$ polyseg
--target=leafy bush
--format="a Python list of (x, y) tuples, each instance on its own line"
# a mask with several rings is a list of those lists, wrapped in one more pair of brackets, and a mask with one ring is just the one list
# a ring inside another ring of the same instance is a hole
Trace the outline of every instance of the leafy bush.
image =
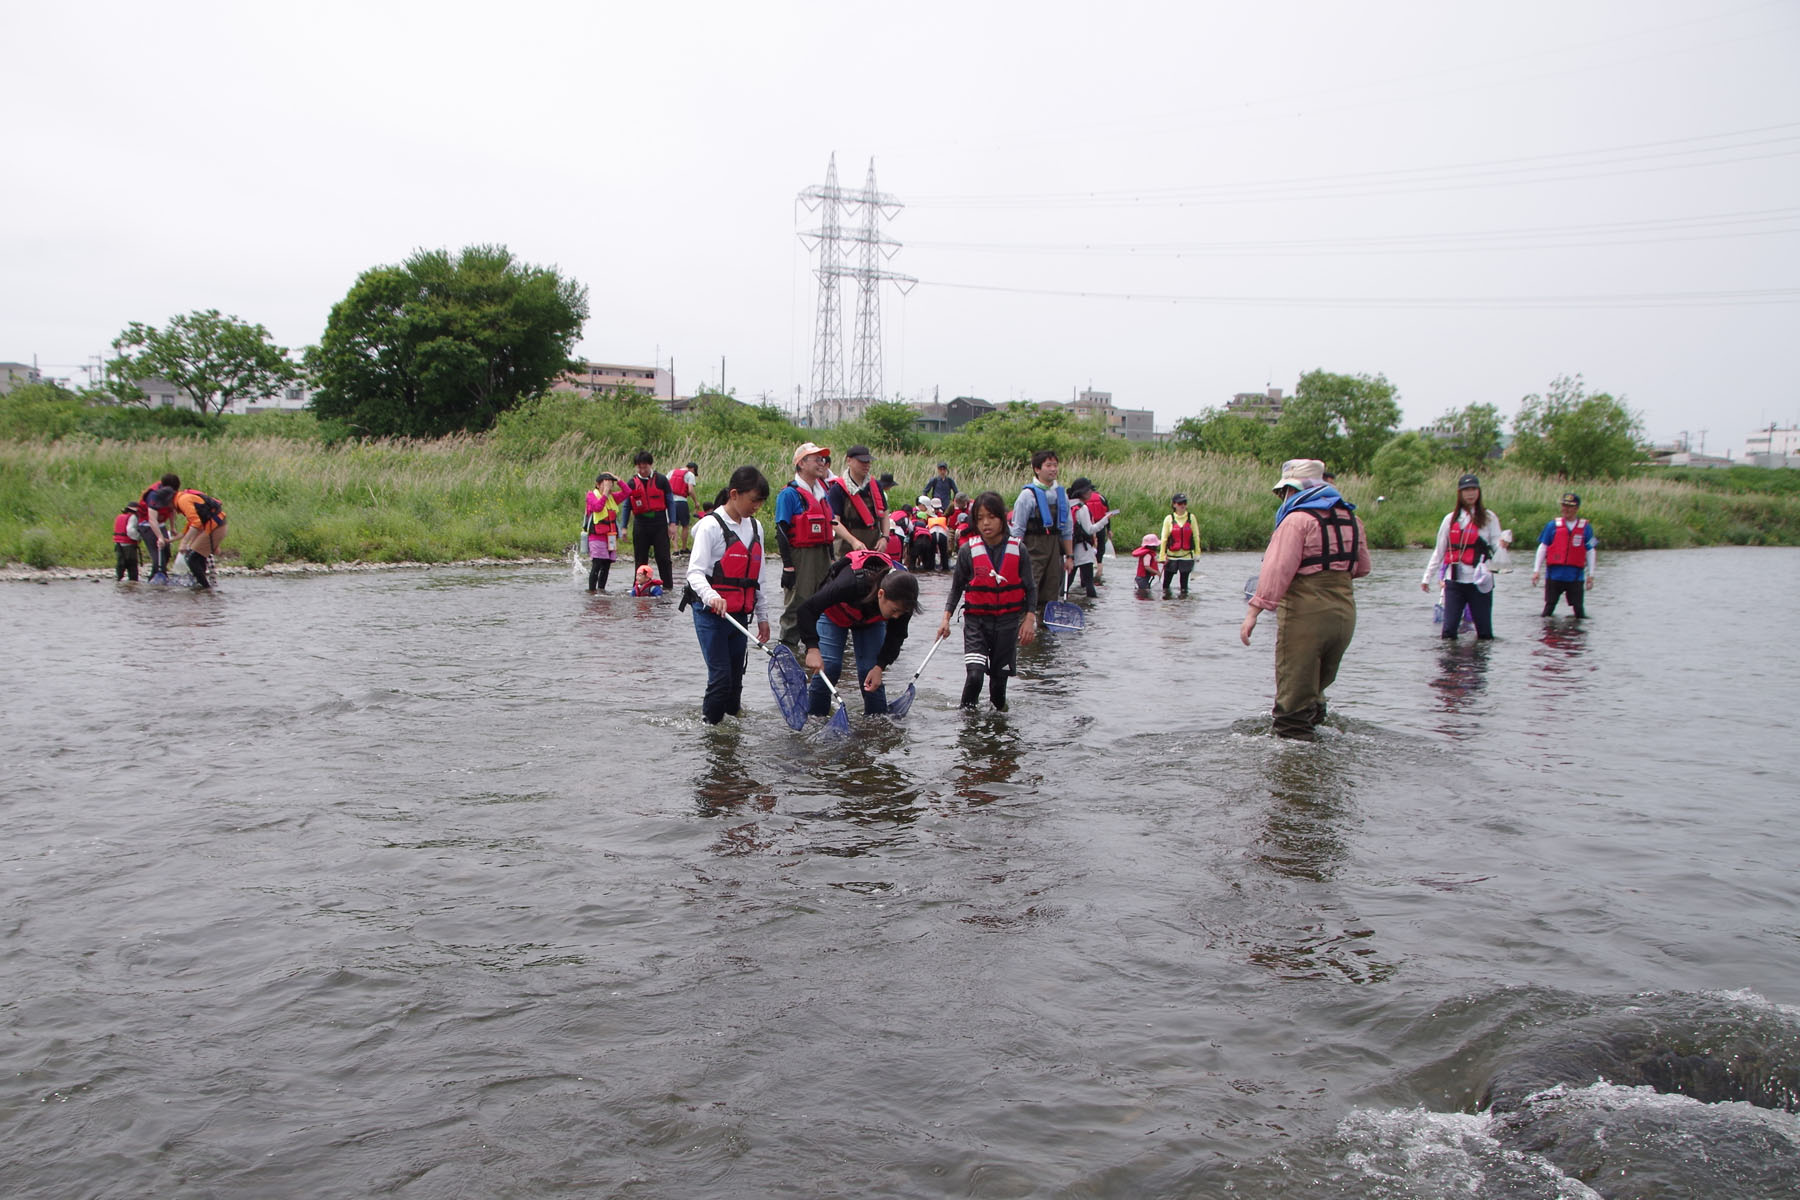
[(36, 383), (24, 385), (0, 397), (0, 439), (53, 441), (73, 434), (81, 425), (85, 409), (82, 399), (74, 393), (52, 383)]
[(165, 438), (197, 438), (209, 440), (217, 436), (224, 428), (217, 419), (207, 417), (194, 410), (170, 407), (147, 409), (133, 406), (92, 408), (88, 410), (82, 423), (82, 432), (104, 441), (142, 441)]
[(1040, 410), (1035, 405), (1014, 401), (1002, 409), (981, 416), (944, 440), (943, 450), (946, 457), (1012, 468), (1029, 462), (1031, 455), (1040, 450), (1053, 450), (1065, 464), (1078, 456), (1115, 464), (1131, 457), (1131, 446), (1120, 438), (1109, 437), (1099, 419), (1082, 420), (1063, 410)]
[(54, 549), (54, 536), (50, 530), (40, 527), (34, 527), (24, 531), (21, 536), (20, 551), (20, 560), (37, 569), (46, 569), (56, 565), (57, 561)]

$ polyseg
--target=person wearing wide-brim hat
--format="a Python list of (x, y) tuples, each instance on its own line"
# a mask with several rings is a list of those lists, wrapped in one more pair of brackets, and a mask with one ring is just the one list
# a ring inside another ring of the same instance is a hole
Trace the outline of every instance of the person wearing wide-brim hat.
[(1351, 504), (1333, 486), (1323, 482), (1324, 466), (1320, 460), (1291, 460), (1283, 464), (1280, 478), (1271, 490), (1281, 498), (1272, 534), (1239, 635), (1248, 646), (1261, 611), (1273, 611), (1280, 615), (1275, 647), (1276, 700), (1272, 709), (1273, 732), (1279, 737), (1312, 740), (1326, 715), (1325, 691), (1332, 685), (1355, 631), (1356, 613), (1352, 579), (1365, 576), (1372, 570), (1365, 531)]
[(803, 645), (797, 622), (799, 607), (817, 591), (834, 559), (834, 520), (824, 480), (829, 469), (830, 449), (809, 441), (802, 443), (792, 455), (795, 477), (776, 495), (775, 526), (783, 569), (779, 577), (785, 605), (778, 626), (778, 639), (798, 655)]
[(1586, 588), (1593, 586), (1597, 551), (1591, 523), (1579, 515), (1581, 496), (1570, 491), (1561, 497), (1559, 516), (1547, 523), (1540, 535), (1531, 582), (1536, 585), (1548, 564), (1542, 616), (1553, 616), (1559, 598), (1566, 595), (1576, 620), (1585, 619), (1584, 597)]
[(1427, 592), (1441, 579), (1444, 613), (1441, 638), (1453, 639), (1457, 636), (1463, 612), (1467, 609), (1473, 621), (1478, 640), (1492, 640), (1492, 614), (1494, 579), (1487, 563), (1505, 561), (1505, 546), (1498, 516), (1484, 506), (1479, 478), (1470, 472), (1459, 477), (1456, 507), (1441, 521), (1432, 553), (1420, 585)]

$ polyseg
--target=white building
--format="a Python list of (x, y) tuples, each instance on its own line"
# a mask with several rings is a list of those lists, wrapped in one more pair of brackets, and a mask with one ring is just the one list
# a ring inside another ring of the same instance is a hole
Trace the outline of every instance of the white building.
[(30, 384), (42, 382), (41, 374), (36, 367), (14, 362), (0, 362), (0, 395), (7, 394), (16, 388)]
[(1746, 438), (1744, 454), (1745, 461), (1748, 465), (1777, 467), (1797, 465), (1795, 460), (1800, 460), (1800, 427), (1791, 426), (1783, 429), (1772, 423), (1767, 429), (1759, 430)]

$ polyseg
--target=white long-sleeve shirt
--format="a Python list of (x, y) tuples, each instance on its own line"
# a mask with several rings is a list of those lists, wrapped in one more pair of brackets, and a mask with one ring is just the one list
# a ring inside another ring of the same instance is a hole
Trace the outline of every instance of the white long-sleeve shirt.
[[(1440, 525), (1433, 552), (1421, 580), (1428, 585), (1439, 578), (1448, 546), (1448, 538), (1453, 520), (1459, 529), (1471, 524), (1470, 512), (1460, 508), (1446, 515)], [(1507, 552), (1501, 544), (1501, 526), (1498, 518), (1492, 510), (1487, 510), (1485, 524), (1479, 533), (1492, 549), (1494, 566), (1503, 565), (1507, 560)], [(1474, 566), (1458, 563), (1453, 565), (1454, 574), (1450, 577), (1456, 582), (1465, 583), (1473, 582)]]
[[(744, 542), (761, 539), (760, 521), (754, 515), (741, 521), (732, 521), (720, 507), (698, 522), (693, 528), (689, 564), (686, 581), (703, 603), (709, 604), (719, 596), (707, 579), (715, 571), (727, 545), (721, 522), (728, 523), (733, 533)], [(755, 593), (754, 616), (756, 621), (765, 623), (768, 619), (764, 588), (759, 587)]]

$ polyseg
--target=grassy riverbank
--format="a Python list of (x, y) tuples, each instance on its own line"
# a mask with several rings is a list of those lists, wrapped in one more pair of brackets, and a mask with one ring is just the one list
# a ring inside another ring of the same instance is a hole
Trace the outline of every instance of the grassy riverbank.
[[(625, 474), (628, 457), (576, 437), (530, 448), (483, 436), (421, 442), (322, 443), (270, 437), (120, 441), (0, 442), (0, 559), (34, 566), (105, 567), (112, 563), (110, 528), (120, 507), (166, 470), (223, 500), (230, 519), (225, 561), (253, 568), (276, 562), (449, 562), (481, 558), (520, 559), (561, 554), (580, 530), (582, 495), (600, 468)], [(1785, 478), (1794, 472), (1763, 472), (1734, 481), (1736, 470), (1693, 479), (1648, 474), (1618, 481), (1576, 484), (1606, 548), (1656, 548), (1709, 544), (1800, 544), (1800, 490)], [(1271, 530), (1273, 469), (1250, 461), (1156, 449), (1117, 463), (1071, 460), (1063, 465), (1062, 480), (1090, 475), (1121, 514), (1115, 521), (1118, 542), (1128, 547), (1159, 526), (1171, 492), (1189, 494), (1208, 549), (1259, 549)], [(1347, 475), (1339, 485), (1359, 505), (1375, 546), (1393, 548), (1430, 541), (1453, 496), (1455, 472), (1447, 470), (1422, 488), (1377, 505), (1374, 481)], [(1505, 468), (1486, 473), (1485, 499), (1524, 543), (1551, 517), (1565, 484)], [(777, 486), (787, 476), (785, 447), (747, 441), (729, 447), (689, 437), (659, 451), (659, 464), (699, 461), (703, 494), (710, 495), (740, 462), (757, 461)], [(894, 474), (902, 497), (915, 495), (940, 455), (931, 451), (878, 457), (875, 470)], [(969, 494), (991, 487), (1012, 499), (1026, 470), (953, 463), (953, 473)]]

